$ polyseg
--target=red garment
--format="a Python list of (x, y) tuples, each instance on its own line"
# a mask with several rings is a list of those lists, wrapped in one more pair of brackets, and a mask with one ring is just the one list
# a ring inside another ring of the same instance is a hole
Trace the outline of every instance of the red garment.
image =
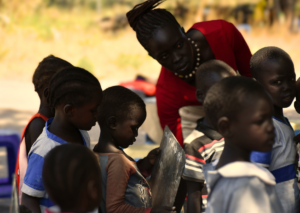
[[(43, 119), (45, 122), (49, 119), (47, 117), (40, 113), (36, 113), (36, 114), (32, 116), (28, 123), (23, 130), (21, 137), (20, 145), (21, 147), (22, 142), (24, 143), (25, 143), (25, 139), (24, 142), (23, 142), (23, 138), (25, 138), (25, 133), (27, 129), (28, 126), (34, 118), (38, 118), (39, 117)], [(19, 188), (20, 178), (19, 164), (20, 152), (21, 151), (19, 147), (19, 150), (17, 159), (16, 170), (15, 168), (16, 180), (17, 188), (20, 195), (21, 188)], [(25, 149), (22, 149), (22, 152), (24, 152), (25, 150), (25, 153), (21, 153), (23, 155), (27, 155), (26, 153), (26, 146), (27, 145), (23, 144), (25, 148)], [(26, 173), (26, 168), (21, 168), (25, 170)]]
[[(235, 70), (238, 70), (241, 75), (251, 77), (250, 68), (250, 59), (252, 55), (248, 46), (241, 34), (235, 27), (234, 25), (223, 20), (216, 20), (212, 21), (202, 22), (193, 25), (191, 29), (196, 29), (203, 33), (206, 38), (215, 57), (217, 59), (225, 62)], [(157, 92), (156, 92), (158, 116), (159, 116), (161, 125), (163, 129), (167, 124), (181, 145), (183, 147), (183, 139), (181, 127), (181, 119), (179, 115), (179, 109), (184, 106), (199, 105), (203, 105), (198, 102), (195, 95), (196, 93), (196, 88), (187, 83), (176, 76), (170, 71), (163, 67), (162, 68), (157, 84)]]

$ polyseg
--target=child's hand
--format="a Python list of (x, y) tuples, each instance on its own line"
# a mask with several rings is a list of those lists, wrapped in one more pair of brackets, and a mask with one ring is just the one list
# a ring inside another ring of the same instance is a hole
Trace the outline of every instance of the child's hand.
[(297, 99), (294, 103), (294, 107), (298, 114), (300, 114), (300, 103), (298, 102), (299, 100), (297, 102)]
[(151, 150), (147, 156), (146, 159), (147, 157), (151, 165), (154, 165), (155, 162), (157, 157), (160, 152), (160, 148), (156, 148), (156, 149)]
[(296, 101), (294, 103), (294, 107), (298, 114), (300, 114), (300, 78), (298, 78), (298, 80), (296, 82)]
[(165, 207), (152, 208), (151, 212), (149, 213), (176, 213), (175, 208), (176, 207), (167, 207), (163, 206)]

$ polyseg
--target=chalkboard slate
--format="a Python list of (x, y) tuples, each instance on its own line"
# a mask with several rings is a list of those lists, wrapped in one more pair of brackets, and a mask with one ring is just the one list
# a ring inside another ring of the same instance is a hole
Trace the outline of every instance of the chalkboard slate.
[(174, 204), (175, 198), (183, 171), (185, 163), (185, 155), (184, 151), (173, 134), (167, 126), (166, 126), (164, 131), (162, 140), (160, 146), (161, 151), (155, 163), (153, 168), (150, 183), (151, 181), (152, 201), (152, 206), (155, 207), (167, 206), (172, 207)]

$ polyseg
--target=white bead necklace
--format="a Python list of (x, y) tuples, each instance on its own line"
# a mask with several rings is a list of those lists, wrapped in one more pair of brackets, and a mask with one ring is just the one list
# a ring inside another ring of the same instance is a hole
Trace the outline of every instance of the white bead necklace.
[(195, 46), (196, 50), (197, 57), (196, 60), (196, 66), (192, 72), (188, 75), (182, 76), (184, 75), (177, 75), (179, 74), (175, 72), (175, 75), (181, 78), (184, 78), (185, 76), (186, 79), (190, 77), (194, 77), (192, 76), (195, 75), (197, 69), (200, 64), (200, 49), (201, 48), (197, 47), (197, 43), (196, 45), (195, 42), (189, 38), (188, 39), (191, 43), (191, 44)]

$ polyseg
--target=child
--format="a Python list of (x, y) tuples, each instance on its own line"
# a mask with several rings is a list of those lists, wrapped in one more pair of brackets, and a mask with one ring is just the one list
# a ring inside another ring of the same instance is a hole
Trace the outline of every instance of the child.
[[(92, 211), (100, 205), (102, 196), (101, 181), (101, 173), (98, 160), (93, 152), (89, 148), (78, 145), (70, 144), (64, 144), (54, 148), (45, 156), (44, 161), (42, 177), (45, 188), (51, 200), (59, 206), (61, 212), (85, 213)], [(46, 212), (50, 213), (52, 212), (46, 209)]]
[(121, 149), (126, 148), (134, 143), (138, 134), (138, 129), (142, 124), (146, 117), (146, 113), (145, 104), (139, 96), (128, 89), (121, 86), (114, 86), (105, 90), (103, 94), (103, 102), (100, 109), (98, 120), (101, 130), (101, 132), (98, 144), (95, 146), (94, 151), (99, 154), (100, 167), (102, 168), (102, 190), (103, 199), (101, 205), (101, 213), (133, 213), (174, 212), (172, 208), (161, 208), (153, 209), (151, 203), (151, 192), (148, 184), (145, 178), (151, 174), (151, 170), (160, 149), (155, 149), (150, 152), (146, 158), (136, 162)]
[(295, 136), (294, 132), (289, 122), (283, 115), (283, 108), (290, 106), (295, 96), (296, 87), (295, 80), (295, 74), (293, 62), (288, 54), (279, 48), (275, 47), (265, 47), (256, 52), (252, 57), (250, 62), (251, 74), (265, 89), (270, 95), (272, 97), (274, 110), (273, 121), (275, 128), (275, 143), (271, 152), (265, 153), (253, 152), (251, 156), (251, 161), (258, 163), (268, 168), (275, 178), (276, 182), (275, 188), (279, 196), (282, 205), (285, 212), (289, 213), (298, 212), (299, 206), (299, 192), (294, 165), (296, 157), (296, 148), (293, 139)]
[(45, 191), (42, 181), (42, 172), (44, 157), (50, 150), (59, 145), (67, 143), (80, 144), (89, 147), (90, 143), (89, 137), (86, 131), (82, 130), (89, 130), (96, 124), (97, 110), (102, 100), (102, 91), (99, 81), (90, 73), (83, 69), (75, 67), (70, 67), (58, 72), (51, 80), (49, 87), (49, 91), (48, 102), (50, 107), (55, 110), (55, 116), (47, 121), (42, 133), (32, 147), (29, 153), (28, 160), (28, 166), (22, 188), (23, 195), (22, 200), (22, 204), (26, 206), (32, 211), (36, 213), (40, 212), (44, 212), (45, 207), (49, 208), (53, 206), (53, 205)]
[(21, 138), (20, 148), (15, 172), (17, 181), (17, 187), (19, 195), (19, 200), (21, 201), (22, 194), (21, 189), (26, 171), (27, 167), (27, 157), (31, 147), (38, 137), (41, 134), (46, 122), (49, 118), (54, 116), (54, 114), (51, 110), (47, 102), (48, 86), (51, 78), (54, 75), (63, 68), (72, 67), (70, 63), (62, 59), (56, 57), (51, 55), (42, 60), (39, 64), (34, 73), (32, 81), (34, 85), (36, 91), (40, 99), (40, 106), (38, 111), (29, 121), (27, 125), (24, 129)]
[(223, 151), (216, 168), (216, 171), (209, 171), (206, 179), (210, 190), (206, 213), (255, 213), (259, 212), (270, 213), (282, 213), (283, 211), (277, 196), (275, 189), (275, 180), (272, 174), (266, 169), (258, 165), (250, 163), (250, 154), (252, 150), (263, 152), (267, 152), (271, 150), (274, 143), (274, 127), (272, 121), (273, 108), (271, 99), (260, 84), (248, 78), (235, 76), (223, 79), (211, 87), (206, 96), (204, 103), (204, 108), (206, 117), (211, 125), (224, 137), (225, 143)]
[[(206, 207), (207, 191), (205, 184), (204, 185), (205, 180), (203, 172), (203, 166), (212, 162), (219, 158), (222, 153), (224, 145), (224, 139), (208, 122), (205, 117), (198, 120), (196, 129), (184, 140), (184, 148), (186, 155), (186, 163), (182, 178), (186, 180), (188, 193), (188, 213), (196, 213), (205, 212)], [(203, 103), (207, 92), (212, 85), (224, 78), (237, 75), (236, 73), (230, 66), (223, 62), (218, 60), (212, 60), (207, 62), (206, 62), (200, 66), (196, 73), (196, 85), (197, 91), (196, 96), (199, 102)]]

